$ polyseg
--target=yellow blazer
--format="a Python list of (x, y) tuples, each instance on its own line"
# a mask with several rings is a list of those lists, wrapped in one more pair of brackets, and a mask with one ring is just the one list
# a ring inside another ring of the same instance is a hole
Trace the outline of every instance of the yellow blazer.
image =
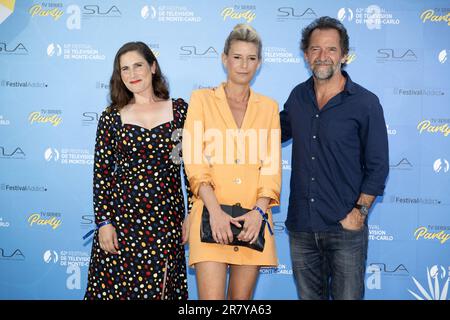
[[(204, 243), (200, 241), (200, 226), (203, 203), (198, 194), (201, 183), (209, 183), (213, 188), (219, 203), (231, 205), (237, 203), (246, 208), (253, 208), (258, 198), (267, 197), (271, 199), (269, 207), (279, 206), (281, 182), (281, 136), (278, 104), (272, 99), (250, 90), (250, 96), (241, 128), (238, 128), (228, 105), (223, 84), (216, 88), (196, 90), (192, 93), (183, 132), (183, 159), (193, 197), (193, 203), (190, 215), (189, 254), (189, 265), (204, 261), (214, 261), (242, 265), (277, 266), (277, 261), (274, 236), (269, 233), (266, 226), (265, 235), (266, 242), (264, 251), (260, 252), (244, 247), (236, 247), (225, 245)], [(273, 230), (272, 214), (268, 210), (269, 221)]]

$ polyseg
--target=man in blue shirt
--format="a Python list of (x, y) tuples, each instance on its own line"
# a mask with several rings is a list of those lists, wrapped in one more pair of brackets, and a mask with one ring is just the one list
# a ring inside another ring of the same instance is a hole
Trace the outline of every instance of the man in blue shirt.
[(291, 257), (300, 299), (362, 299), (364, 295), (364, 279), (368, 240), (367, 214), (376, 196), (383, 194), (389, 169), (387, 132), (382, 108), (377, 96), (351, 80), (348, 74), (343, 70), (349, 49), (349, 39), (346, 29), (338, 20), (328, 17), (320, 17), (302, 31), (301, 49), (313, 75), (293, 89), (280, 114), (283, 142), (292, 138), (292, 169), (289, 204), (286, 226), (289, 231)]

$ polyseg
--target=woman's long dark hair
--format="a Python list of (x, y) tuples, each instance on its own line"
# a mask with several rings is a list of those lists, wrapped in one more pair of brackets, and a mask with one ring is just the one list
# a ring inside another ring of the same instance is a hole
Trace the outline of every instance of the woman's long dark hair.
[(110, 98), (111, 102), (108, 109), (114, 109), (119, 110), (129, 103), (133, 97), (133, 93), (128, 90), (121, 78), (120, 61), (120, 57), (124, 54), (131, 51), (136, 51), (143, 56), (150, 66), (155, 62), (156, 67), (155, 74), (152, 75), (152, 84), (154, 95), (161, 99), (165, 100), (169, 99), (169, 90), (167, 82), (163, 74), (162, 73), (157, 60), (150, 48), (144, 42), (128, 42), (121, 47), (116, 54), (114, 61), (113, 72), (110, 81)]

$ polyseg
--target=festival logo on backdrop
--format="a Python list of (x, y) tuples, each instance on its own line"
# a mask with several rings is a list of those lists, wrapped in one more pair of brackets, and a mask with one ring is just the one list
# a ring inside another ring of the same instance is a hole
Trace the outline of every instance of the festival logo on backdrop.
[(28, 116), (28, 120), (31, 125), (46, 124), (48, 124), (55, 127), (60, 125), (63, 119), (62, 120), (61, 113), (62, 115), (62, 110), (55, 109), (49, 110), (51, 109), (42, 109), (39, 111), (32, 111)]
[(369, 234), (368, 237), (370, 241), (391, 241), (395, 240), (394, 235), (391, 233), (387, 231), (379, 225), (369, 224), (368, 226), (369, 230)]
[(179, 54), (180, 60), (199, 59), (218, 59), (219, 55), (218, 50), (214, 47), (210, 45), (194, 45), (190, 44), (188, 45), (182, 45), (180, 48), (180, 52)]
[(61, 266), (76, 265), (80, 267), (89, 267), (90, 255), (88, 252), (80, 251), (70, 251), (62, 250), (58, 252), (54, 250), (50, 249), (44, 252), (43, 257), (43, 261), (48, 264), (51, 263), (57, 264), (57, 263)]
[(375, 268), (379, 270), (382, 274), (384, 274), (388, 276), (408, 276), (409, 272), (407, 268), (404, 264), (396, 264), (380, 262), (369, 262), (367, 266), (371, 268)]
[(93, 45), (85, 43), (60, 44), (56, 43), (50, 43), (47, 47), (47, 56), (51, 58), (56, 58), (61, 57), (65, 60), (70, 60), (93, 61), (102, 61), (106, 59), (106, 55), (99, 49), (95, 48)]
[(151, 21), (154, 20), (163, 23), (198, 23), (202, 21), (202, 17), (197, 15), (192, 9), (186, 6), (172, 5), (161, 5), (156, 7), (151, 5), (145, 5), (141, 8), (140, 13), (142, 19)]
[(447, 173), (449, 170), (450, 165), (448, 160), (443, 158), (440, 158), (436, 160), (433, 165), (433, 169), (435, 173)]
[(93, 45), (85, 43), (79, 43), (75, 44), (63, 44), (63, 56), (64, 60), (75, 60), (96, 61), (103, 61), (106, 59), (106, 55), (99, 49), (95, 48)]
[(450, 124), (450, 119), (425, 119), (418, 123), (417, 128), (419, 132), (419, 134), (425, 133), (441, 135), (448, 137), (450, 133), (450, 129), (449, 122)]
[(0, 86), (4, 87), (13, 88), (44, 88), (48, 87), (48, 84), (44, 82), (38, 81), (23, 81), (5, 80), (1, 80), (0, 82)]
[(438, 59), (441, 64), (443, 64), (447, 61), (448, 55), (448, 50), (444, 50), (446, 49), (442, 50), (441, 50), (438, 55)]
[(98, 112), (88, 111), (82, 113), (82, 121), (81, 119), (82, 126), (97, 126), (98, 121), (100, 116)]
[(340, 21), (345, 22), (343, 21), (353, 22), (360, 25), (364, 24), (370, 30), (376, 30), (380, 29), (384, 25), (398, 25), (402, 22), (397, 18), (387, 9), (381, 7), (377, 5), (371, 5), (366, 8), (362, 8), (360, 7), (355, 9), (347, 8), (341, 8), (338, 10), (337, 17)]
[(390, 264), (382, 262), (372, 262), (367, 264), (366, 272), (367, 276), (366, 281), (366, 288), (369, 290), (382, 290), (382, 277), (402, 277), (409, 276), (409, 272), (404, 264)]
[(61, 56), (62, 52), (62, 46), (56, 43), (50, 43), (47, 47), (47, 55), (50, 57), (56, 56), (55, 57)]
[(279, 7), (277, 10), (277, 15), (276, 15), (278, 23), (279, 22), (284, 22), (293, 21), (297, 22), (303, 20), (310, 20), (307, 23), (319, 17), (313, 8), (283, 7)]
[(55, 230), (61, 226), (62, 222), (61, 213), (55, 212), (42, 212), (38, 213), (31, 213), (27, 219), (28, 224), (29, 223), (30, 227), (41, 226), (47, 226), (54, 230)]
[(381, 48), (377, 50), (376, 63), (390, 63), (394, 62), (399, 63), (409, 62), (409, 63), (413, 62), (417, 62), (419, 60), (416, 51), (410, 48)]
[(413, 165), (408, 158), (405, 157), (401, 159), (397, 161), (398, 160), (393, 161), (390, 165), (390, 170), (412, 170), (414, 166)]
[(418, 300), (447, 300), (448, 294), (448, 290), (450, 279), (450, 267), (446, 268), (440, 265), (434, 265), (431, 267), (426, 269), (427, 284), (420, 283), (413, 275), (412, 279), (416, 287), (414, 291), (408, 289), (408, 292), (412, 295)]
[(44, 252), (43, 258), (44, 262), (48, 264), (51, 263), (57, 263), (58, 261), (58, 257), (59, 257), (56, 251), (52, 250), (48, 250)]
[(29, 53), (28, 49), (27, 48), (24, 43), (20, 42), (16, 43), (17, 42), (12, 43), (0, 42), (0, 55), (28, 55)]
[(44, 192), (48, 191), (47, 187), (45, 186), (31, 185), (16, 185), (4, 183), (1, 183), (0, 187), (0, 191), (9, 192)]
[(32, 18), (40, 18), (51, 19), (55, 21), (59, 20), (64, 14), (63, 3), (57, 2), (43, 2), (35, 4), (28, 9), (28, 12)]
[(256, 6), (254, 5), (250, 5), (247, 4), (243, 5), (236, 5), (223, 8), (221, 12), (221, 16), (223, 19), (223, 21), (231, 21), (235, 19), (236, 23), (242, 22), (249, 23), (256, 19)]
[(64, 148), (59, 149), (48, 147), (44, 152), (44, 157), (47, 162), (55, 162), (59, 163), (63, 165), (93, 165), (94, 160), (94, 156), (91, 150), (86, 149)]
[(81, 290), (81, 268), (83, 267), (88, 268), (90, 260), (90, 256), (88, 252), (78, 251), (70, 251), (62, 250), (58, 252), (55, 250), (49, 249), (44, 252), (43, 257), (43, 261), (47, 264), (55, 264), (62, 267), (66, 267), (66, 274), (68, 274), (66, 281), (66, 288), (69, 290)]
[(266, 267), (260, 268), (259, 274), (271, 274), (288, 275), (292, 275), (293, 273), (292, 267), (290, 267), (284, 264), (280, 264), (276, 267)]
[(141, 12), (141, 17), (144, 19), (152, 19), (152, 20), (156, 18), (157, 15), (156, 8), (153, 6), (146, 5), (142, 7)]
[(393, 91), (394, 95), (407, 96), (438, 96), (445, 95), (445, 91), (444, 89), (434, 88), (394, 88)]
[(99, 18), (120, 18), (122, 15), (121, 11), (118, 6), (114, 5), (110, 6), (111, 5), (104, 5), (99, 2), (99, 4), (89, 4), (83, 5), (82, 10), (81, 9), (83, 17), (88, 19)]
[(295, 53), (285, 47), (264, 46), (262, 54), (264, 63), (287, 64), (298, 64), (304, 60), (300, 58), (298, 50), (295, 51)]
[(80, 225), (82, 229), (92, 229), (93, 226), (95, 226), (95, 215), (91, 214), (85, 214), (81, 216), (81, 220)]
[[(354, 14), (352, 9), (350, 8), (346, 8), (342, 7), (344, 8), (340, 8), (338, 12), (337, 17), (341, 22), (348, 21), (352, 21), (354, 17)], [(361, 17), (359, 16), (358, 16), (359, 18)]]
[(99, 2), (98, 4), (86, 4), (81, 7), (77, 5), (73, 4), (68, 6), (66, 12), (68, 15), (66, 22), (66, 26), (68, 30), (78, 30), (82, 28), (82, 23), (99, 20), (103, 22), (105, 18), (112, 18), (116, 19), (122, 17), (122, 13), (118, 6), (114, 5), (105, 5)]
[(421, 226), (416, 229), (414, 233), (414, 236), (416, 240), (423, 240), (436, 241), (442, 245), (445, 245), (450, 238), (450, 226), (435, 226), (429, 225), (427, 226)]
[(44, 157), (47, 162), (51, 161), (55, 161), (56, 162), (59, 160), (60, 156), (60, 154), (58, 150), (54, 148), (47, 148), (44, 153)]
[(7, 248), (2, 248), (4, 247), (0, 248), (0, 260), (7, 260), (24, 261), (26, 257), (25, 256), (23, 252), (18, 248), (13, 249)]
[(441, 199), (421, 196), (409, 196), (393, 194), (389, 194), (391, 195), (385, 195), (381, 201), (381, 203), (387, 202), (392, 203), (398, 205), (419, 205), (417, 204), (424, 205), (439, 205), (443, 204)]
[(15, 159), (13, 160), (20, 159), (26, 159), (26, 155), (22, 148), (18, 146), (12, 147), (6, 146), (8, 147), (2, 146), (0, 146), (0, 159)]
[(420, 15), (420, 19), (421, 19), (423, 23), (443, 23), (448, 25), (446, 26), (450, 26), (450, 13), (448, 8), (435, 8), (433, 9), (427, 9), (423, 11)]

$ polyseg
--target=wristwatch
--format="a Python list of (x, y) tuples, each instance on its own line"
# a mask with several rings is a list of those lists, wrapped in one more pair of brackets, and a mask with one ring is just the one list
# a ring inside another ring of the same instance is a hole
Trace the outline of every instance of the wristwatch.
[(355, 203), (355, 208), (356, 208), (360, 211), (361, 215), (366, 216), (368, 216), (369, 212), (369, 207), (364, 205), (356, 204)]

